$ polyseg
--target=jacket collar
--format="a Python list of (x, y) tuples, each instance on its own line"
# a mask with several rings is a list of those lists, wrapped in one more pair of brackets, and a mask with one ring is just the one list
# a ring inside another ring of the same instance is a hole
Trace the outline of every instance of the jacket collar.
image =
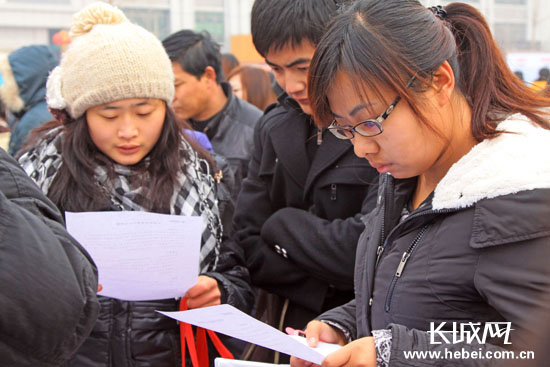
[(7, 55), (0, 58), (0, 72), (4, 80), (4, 85), (0, 87), (0, 97), (11, 111), (15, 113), (19, 112), (23, 112), (35, 105), (44, 101), (46, 94), (46, 81), (50, 72), (59, 63), (59, 58), (54, 49), (48, 46), (40, 45), (33, 45), (20, 48)]
[(550, 131), (535, 125), (526, 117), (516, 114), (501, 122), (497, 129), (505, 132), (496, 138), (485, 140), (478, 144), (474, 148), (451, 167), (445, 176), (436, 187), (432, 204), (434, 209), (457, 209), (471, 206), (483, 199), (517, 193), (521, 191), (545, 188), (550, 188), (550, 135)]
[(349, 142), (341, 141), (329, 133), (323, 132), (323, 139), (321, 144), (317, 149), (313, 161), (310, 163), (307, 155), (305, 142), (308, 137), (310, 124), (313, 123), (310, 116), (305, 114), (294, 100), (284, 93), (279, 98), (279, 102), (288, 113), (284, 117), (284, 121), (273, 126), (270, 133), (273, 140), (277, 142), (273, 145), (281, 164), (285, 166), (293, 179), (304, 189), (304, 197), (306, 197), (313, 184), (320, 174), (329, 167), (351, 148)]
[(282, 92), (277, 98), (278, 102), (286, 108), (291, 109), (303, 114), (303, 112), (301, 108), (298, 103), (285, 92)]
[[(213, 139), (216, 135), (225, 133), (223, 132), (230, 127), (222, 123), (227, 115), (232, 111), (236, 102), (236, 97), (234, 97), (230, 84), (226, 82), (222, 82), (220, 85), (223, 91), (227, 98), (226, 102), (222, 109), (213, 116), (207, 120), (207, 125), (204, 129), (204, 133), (206, 133), (209, 139)], [(201, 121), (192, 121), (192, 123), (201, 123)]]
[[(426, 206), (399, 224), (400, 212), (414, 190), (417, 178), (397, 179), (384, 174), (380, 199), (384, 199), (384, 220), (385, 228), (393, 233), (398, 226), (400, 232), (419, 227), (443, 212), (452, 212), (471, 207), (475, 212), (473, 217), (470, 246), (477, 248), (492, 246), (550, 235), (547, 218), (550, 214), (550, 137), (550, 131), (535, 125), (523, 116), (515, 115), (499, 124), (498, 129), (507, 132), (494, 139), (483, 141), (453, 165), (445, 177), (440, 181), (433, 194), (433, 200), (426, 200)], [(504, 200), (484, 200), (506, 196)]]
[(304, 195), (307, 196), (309, 191), (312, 187), (316, 179), (324, 170), (337, 162), (340, 158), (343, 155), (353, 147), (348, 141), (343, 141), (337, 138), (331, 133), (329, 133), (324, 129), (322, 137), (322, 143), (318, 148), (308, 173), (307, 179), (304, 192)]

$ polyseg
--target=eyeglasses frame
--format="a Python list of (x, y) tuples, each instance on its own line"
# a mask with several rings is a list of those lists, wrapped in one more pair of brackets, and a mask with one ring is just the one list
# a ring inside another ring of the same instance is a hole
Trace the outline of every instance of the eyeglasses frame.
[[(382, 123), (386, 120), (401, 99), (401, 96), (398, 95), (385, 111), (376, 118), (374, 119), (369, 119), (362, 121), (350, 128), (346, 127), (340, 126), (336, 120), (333, 120), (327, 128), (329, 131), (339, 139), (344, 140), (350, 140), (355, 137), (354, 132), (364, 137), (373, 137), (381, 134), (383, 131)], [(379, 132), (375, 134), (370, 135), (366, 135), (355, 129), (359, 126), (366, 123), (374, 123), (379, 130)], [(342, 137), (334, 131), (338, 129), (342, 129), (350, 132), (352, 136), (348, 138), (349, 137)], [(415, 76), (412, 76), (406, 86), (407, 88), (411, 86), (415, 79)]]

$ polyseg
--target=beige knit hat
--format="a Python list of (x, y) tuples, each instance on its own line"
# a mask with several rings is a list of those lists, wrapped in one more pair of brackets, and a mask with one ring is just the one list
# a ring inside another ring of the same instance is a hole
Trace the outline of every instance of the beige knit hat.
[(75, 119), (83, 115), (88, 108), (117, 100), (129, 98), (159, 98), (171, 104), (174, 94), (174, 78), (171, 63), (160, 41), (151, 33), (139, 26), (131, 23), (119, 9), (103, 2), (95, 2), (74, 15), (71, 30), (72, 42), (63, 55), (60, 65), (52, 71), (48, 79), (47, 88), (47, 101), (50, 108), (60, 110), (65, 109), (70, 116)]

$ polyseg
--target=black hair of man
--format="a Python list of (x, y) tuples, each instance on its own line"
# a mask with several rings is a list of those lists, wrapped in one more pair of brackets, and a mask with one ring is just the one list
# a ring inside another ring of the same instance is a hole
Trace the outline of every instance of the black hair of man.
[(277, 51), (289, 44), (293, 46), (299, 45), (303, 40), (310, 41), (313, 45), (317, 45), (328, 24), (336, 12), (341, 1), (333, 0), (255, 0), (251, 13), (251, 31), (254, 45), (259, 53), (264, 57), (271, 50)]
[(224, 79), (223, 71), (221, 61), (220, 45), (213, 40), (208, 32), (205, 31), (198, 33), (191, 30), (181, 30), (172, 34), (162, 41), (162, 43), (169, 57), (172, 62), (177, 62), (185, 72), (193, 75), (199, 79), (204, 74), (206, 67), (211, 66), (214, 70), (216, 74), (216, 83), (221, 83)]

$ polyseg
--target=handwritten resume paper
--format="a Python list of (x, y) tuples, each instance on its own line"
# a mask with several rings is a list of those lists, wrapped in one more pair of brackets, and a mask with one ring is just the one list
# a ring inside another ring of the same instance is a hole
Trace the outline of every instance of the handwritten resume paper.
[(304, 337), (286, 334), (248, 315), (228, 304), (220, 305), (185, 311), (173, 312), (158, 312), (174, 319), (217, 332), (293, 356), (315, 363), (320, 365), (325, 357), (332, 352), (340, 348), (340, 345), (324, 343), (320, 342), (316, 348), (312, 348), (308, 346)]
[(201, 217), (180, 216), (132, 211), (65, 213), (68, 232), (85, 247), (98, 267), (99, 281), (103, 288), (100, 295), (131, 301), (144, 300), (155, 300), (181, 297), (198, 281), (200, 244), (203, 225)]

